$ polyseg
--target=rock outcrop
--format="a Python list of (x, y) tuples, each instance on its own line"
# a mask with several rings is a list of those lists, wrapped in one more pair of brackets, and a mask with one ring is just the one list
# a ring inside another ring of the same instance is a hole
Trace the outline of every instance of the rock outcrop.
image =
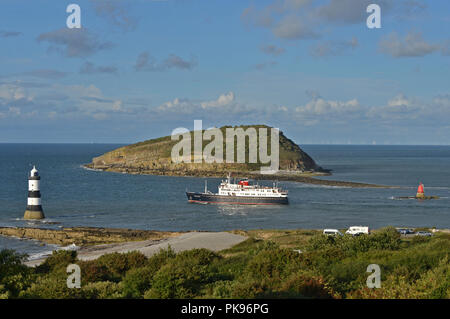
[(12, 236), (24, 239), (33, 239), (50, 244), (55, 244), (64, 246), (74, 244), (81, 246), (101, 244), (118, 243), (131, 241), (158, 240), (171, 237), (178, 236), (180, 232), (169, 232), (157, 231), (121, 229), (86, 227), (82, 227), (64, 228), (59, 230), (23, 227), (19, 228), (15, 227), (0, 227), (0, 235), (8, 236)]

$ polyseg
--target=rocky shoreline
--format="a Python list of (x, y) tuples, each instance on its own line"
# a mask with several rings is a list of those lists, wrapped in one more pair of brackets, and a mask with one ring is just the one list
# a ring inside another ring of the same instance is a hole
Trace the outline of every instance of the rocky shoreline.
[[(242, 178), (244, 177), (256, 180), (267, 180), (290, 181), (316, 185), (332, 186), (337, 187), (364, 188), (398, 188), (395, 186), (381, 185), (366, 183), (319, 179), (313, 177), (322, 176), (330, 176), (331, 172), (321, 172), (311, 171), (307, 172), (289, 171), (280, 171), (281, 173), (268, 175), (251, 172), (233, 172), (233, 177)], [(92, 163), (83, 165), (85, 168), (90, 169), (107, 172), (112, 172), (139, 175), (148, 175), (171, 176), (188, 177), (211, 178), (222, 178), (225, 176), (223, 172), (219, 172), (200, 170), (179, 170), (157, 169), (153, 169), (130, 167), (119, 165), (96, 165)]]
[(55, 244), (63, 246), (74, 244), (78, 246), (86, 246), (104, 244), (120, 243), (136, 241), (153, 240), (159, 240), (178, 236), (184, 232), (172, 232), (141, 230), (108, 228), (84, 227), (73, 227), (58, 229), (52, 229), (21, 227), (0, 227), (0, 235), (20, 238), (23, 239), (32, 239), (51, 244)]

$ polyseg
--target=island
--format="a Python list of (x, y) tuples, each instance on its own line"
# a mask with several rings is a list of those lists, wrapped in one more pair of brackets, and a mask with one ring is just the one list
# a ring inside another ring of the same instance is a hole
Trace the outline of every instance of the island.
[[(86, 168), (110, 172), (116, 172), (132, 174), (164, 175), (171, 176), (212, 177), (223, 177), (230, 173), (235, 177), (244, 177), (256, 180), (265, 180), (292, 181), (320, 185), (348, 187), (392, 187), (388, 186), (353, 182), (320, 179), (314, 177), (331, 175), (331, 170), (319, 166), (312, 157), (302, 150), (299, 146), (280, 131), (279, 136), (279, 171), (275, 174), (261, 174), (260, 169), (264, 164), (259, 160), (255, 163), (229, 163), (225, 161), (221, 163), (207, 163), (203, 161), (199, 163), (174, 163), (171, 156), (172, 150), (178, 141), (170, 136), (166, 136), (121, 147), (94, 158), (91, 163), (85, 165)], [(245, 131), (253, 127), (257, 132), (260, 128), (271, 129), (271, 127), (264, 125), (242, 125), (233, 127), (229, 126), (224, 126), (219, 129), (225, 137), (227, 128), (241, 129)], [(245, 144), (245, 157), (249, 159), (249, 143)], [(202, 150), (210, 142), (202, 140)], [(195, 132), (191, 130), (190, 134), (193, 141)], [(226, 138), (223, 142), (225, 148)], [(260, 147), (258, 142), (258, 153)]]

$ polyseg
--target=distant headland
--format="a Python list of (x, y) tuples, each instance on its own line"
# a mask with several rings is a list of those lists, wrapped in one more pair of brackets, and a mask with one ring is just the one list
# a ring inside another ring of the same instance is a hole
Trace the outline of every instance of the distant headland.
[[(171, 136), (162, 137), (124, 146), (92, 159), (91, 163), (83, 165), (87, 168), (111, 172), (116, 172), (132, 174), (203, 177), (225, 177), (230, 171), (234, 177), (246, 177), (259, 180), (268, 180), (293, 181), (311, 184), (346, 187), (390, 187), (379, 185), (340, 181), (333, 181), (314, 178), (314, 176), (322, 176), (331, 175), (331, 171), (317, 165), (313, 158), (306, 153), (294, 142), (279, 131), (279, 171), (275, 174), (260, 174), (260, 168), (264, 165), (258, 156), (257, 161), (252, 163), (225, 162), (221, 163), (214, 162), (210, 163), (203, 160), (199, 163), (193, 161), (189, 163), (183, 162), (174, 163), (172, 157), (174, 148), (179, 141)], [(231, 139), (226, 134), (227, 129), (241, 130), (241, 132), (248, 132), (253, 129), (273, 129), (265, 125), (243, 125), (241, 126), (224, 126), (216, 130), (227, 138), (223, 138), (223, 150), (226, 150), (225, 143)], [(249, 158), (251, 150), (248, 143), (244, 142), (245, 152), (245, 159)], [(212, 142), (203, 139), (201, 144), (202, 150), (206, 149)], [(194, 145), (195, 131), (186, 132)], [(260, 154), (260, 137), (257, 132), (257, 153)], [(235, 159), (238, 142), (233, 143)], [(246, 136), (245, 138), (250, 142), (250, 137)], [(270, 142), (267, 148), (270, 152)], [(207, 130), (201, 130), (202, 134)]]

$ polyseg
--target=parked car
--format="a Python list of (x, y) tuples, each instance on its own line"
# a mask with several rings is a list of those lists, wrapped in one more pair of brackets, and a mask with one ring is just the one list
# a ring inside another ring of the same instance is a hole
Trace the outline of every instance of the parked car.
[(426, 236), (430, 237), (434, 235), (433, 234), (429, 232), (425, 231), (418, 231), (417, 233), (416, 231), (416, 236)]
[(369, 227), (365, 226), (352, 226), (344, 233), (349, 234), (354, 236), (358, 236), (362, 234), (369, 234), (370, 232), (370, 231)]
[(324, 235), (333, 236), (343, 236), (343, 235), (339, 230), (335, 229), (324, 229), (323, 232)]
[(414, 230), (410, 229), (402, 228), (400, 228), (396, 230), (398, 231), (398, 232), (403, 235), (412, 234), (414, 234)]

